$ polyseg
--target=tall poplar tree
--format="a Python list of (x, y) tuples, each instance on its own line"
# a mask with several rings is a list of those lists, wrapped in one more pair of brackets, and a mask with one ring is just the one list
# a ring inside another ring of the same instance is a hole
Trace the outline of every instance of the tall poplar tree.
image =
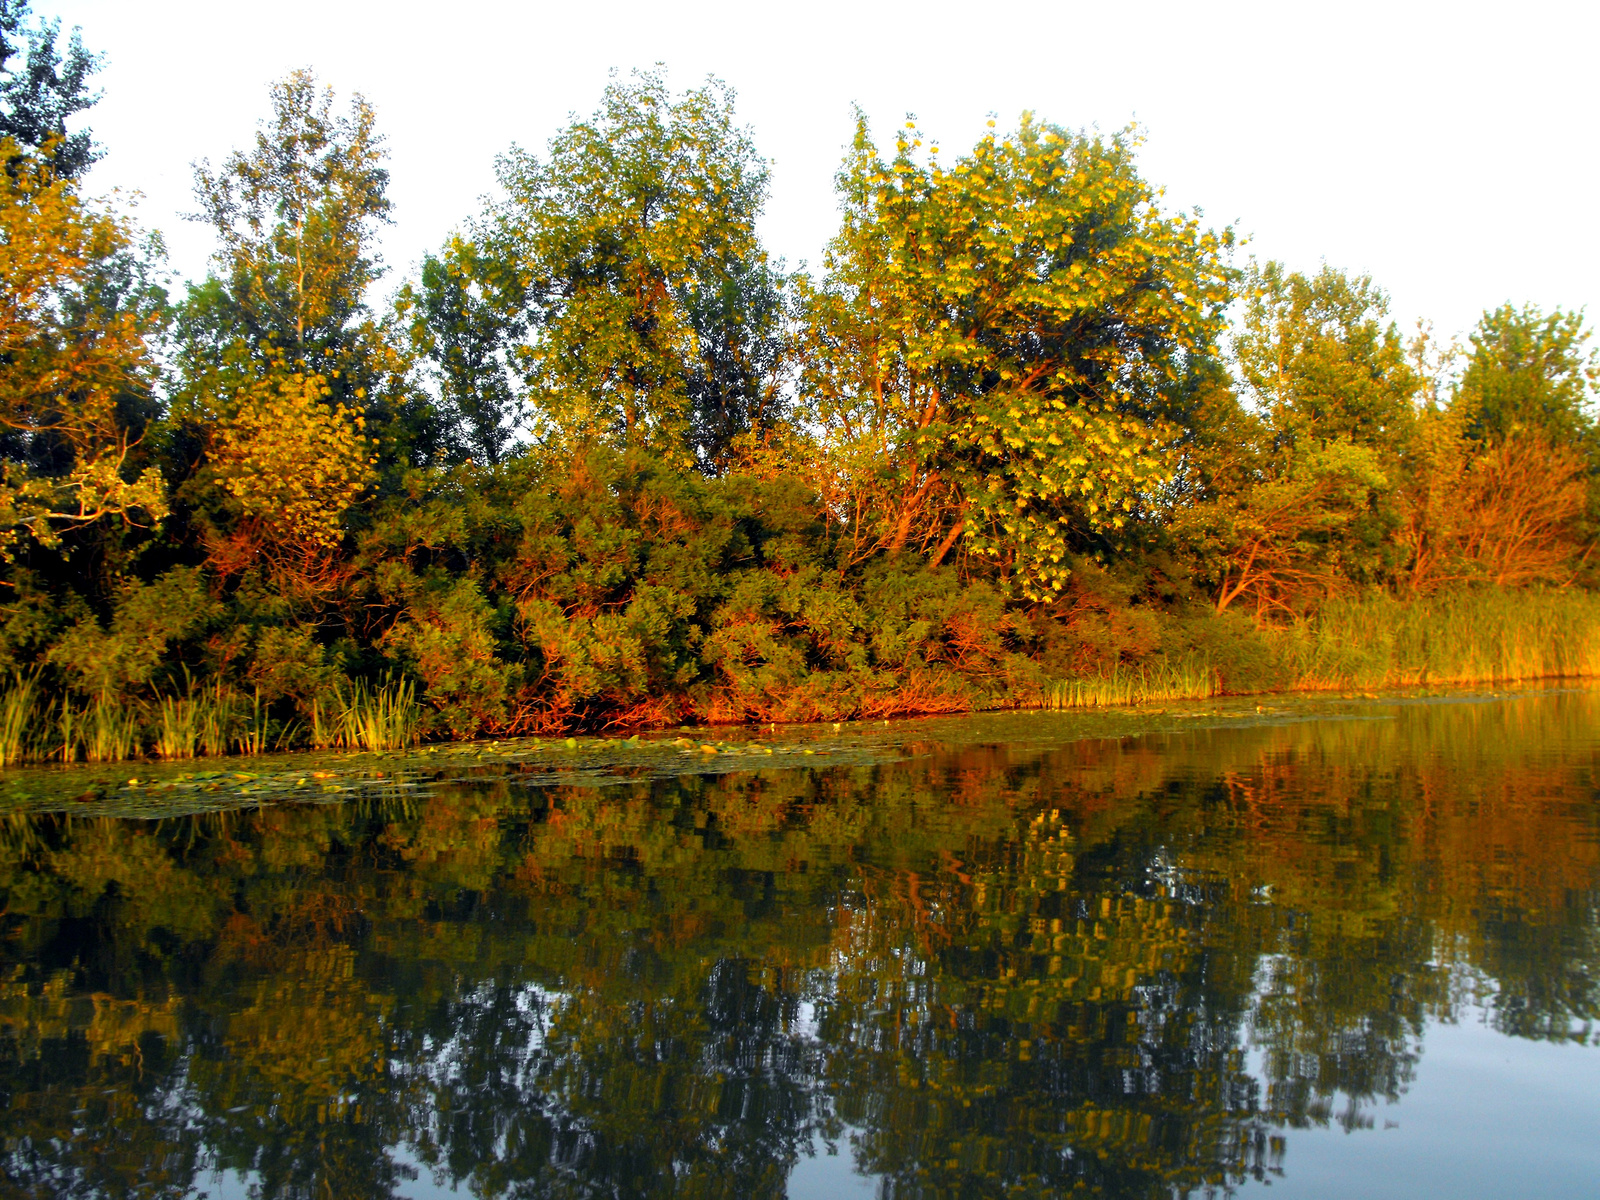
[(252, 149), (232, 154), (215, 170), (204, 160), (196, 166), (196, 195), (202, 208), (192, 219), (211, 225), (218, 239), (211, 276), (192, 293), (183, 324), (191, 353), (219, 360), (241, 354), (257, 365), (271, 364), (325, 377), (337, 398), (351, 407), (363, 408), (386, 368), (381, 335), (368, 304), (368, 290), (384, 273), (376, 248), (378, 229), (389, 220), (388, 174), (372, 108), (358, 95), (344, 114), (335, 113), (332, 89), (320, 88), (310, 71), (296, 71), (271, 89), (272, 116), (258, 131)]
[(367, 296), (384, 271), (375, 240), (390, 211), (383, 146), (371, 107), (357, 95), (343, 114), (335, 110), (333, 93), (299, 70), (271, 88), (272, 111), (249, 150), (232, 154), (215, 170), (204, 160), (195, 168), (200, 220), (214, 228), (218, 241), (210, 277), (192, 289), (180, 312), (178, 414), (201, 430), (207, 463), (234, 508), (212, 516), (232, 533), (209, 537), (213, 559), (225, 567), (246, 565), (264, 552), (279, 562), (326, 554), (339, 539), (342, 515), (371, 478), (370, 463), (380, 450), (389, 462), (404, 461), (412, 449), (415, 399), (407, 380), (408, 362), (392, 332), (373, 313)]
[(512, 348), (512, 358), (540, 434), (566, 447), (596, 440), (652, 449), (689, 465), (713, 466), (731, 436), (771, 418), (776, 403), (770, 342), (782, 313), (755, 226), (766, 195), (767, 169), (746, 131), (735, 124), (732, 91), (714, 81), (674, 98), (661, 73), (641, 73), (607, 87), (600, 109), (553, 138), (543, 159), (515, 147), (498, 165), (505, 195), (482, 231), (512, 275), (526, 339)]

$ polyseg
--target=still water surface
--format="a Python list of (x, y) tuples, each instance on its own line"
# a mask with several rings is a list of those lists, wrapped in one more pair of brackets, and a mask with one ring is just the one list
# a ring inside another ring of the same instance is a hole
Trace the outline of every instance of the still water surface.
[(1593, 1197), (1600, 1187), (1600, 800), (1600, 693), (1551, 691), (1485, 699), (1377, 701), (1315, 716), (1206, 721), (1148, 734), (1063, 741), (1048, 715), (895, 726), (895, 743), (845, 761), (559, 785), (493, 767), (413, 792), (134, 819), (42, 809), (0, 817), (0, 1191), (26, 1197), (1040, 1196)]

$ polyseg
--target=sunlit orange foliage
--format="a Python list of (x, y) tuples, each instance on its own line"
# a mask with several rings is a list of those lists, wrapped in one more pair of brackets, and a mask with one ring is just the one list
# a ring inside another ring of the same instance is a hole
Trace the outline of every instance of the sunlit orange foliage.
[(1447, 428), (1429, 431), (1415, 479), (1403, 494), (1405, 522), (1400, 535), (1411, 555), (1410, 585), (1413, 592), (1427, 594), (1454, 582), (1489, 582), (1504, 586), (1568, 582), (1580, 557), (1586, 553), (1579, 524), (1589, 497), (1584, 455), (1572, 447), (1556, 444), (1540, 431), (1517, 430), (1488, 445), (1467, 442)]

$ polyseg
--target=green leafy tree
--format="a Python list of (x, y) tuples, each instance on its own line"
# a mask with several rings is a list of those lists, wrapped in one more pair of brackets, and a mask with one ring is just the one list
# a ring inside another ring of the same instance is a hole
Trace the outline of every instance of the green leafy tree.
[(523, 422), (521, 398), (515, 393), (509, 370), (509, 354), (526, 327), (515, 302), (505, 303), (506, 271), (503, 264), (479, 242), (457, 235), (448, 240), (441, 254), (425, 256), (418, 281), (403, 286), (396, 308), (410, 323), (412, 342), (419, 360), (430, 367), (444, 417), (452, 424), (459, 452), (479, 463), (499, 464)]
[(1286, 455), (1256, 455), (1239, 478), (1222, 481), (1208, 497), (1186, 504), (1174, 513), (1173, 530), (1187, 545), (1203, 577), (1213, 582), (1215, 607), (1219, 614), (1241, 599), (1250, 603), (1259, 622), (1273, 614), (1296, 615), (1321, 598), (1347, 587), (1352, 574), (1364, 564), (1352, 558), (1350, 532), (1368, 517), (1376, 497), (1387, 491), (1390, 482), (1377, 455), (1369, 448), (1341, 439)]
[(506, 198), (492, 215), (490, 233), (516, 272), (529, 335), (513, 353), (541, 434), (564, 447), (596, 439), (655, 449), (689, 463), (716, 456), (728, 433), (759, 419), (768, 394), (757, 380), (766, 363), (759, 344), (778, 312), (764, 297), (770, 284), (754, 227), (766, 194), (767, 170), (746, 131), (735, 125), (732, 91), (714, 81), (674, 99), (659, 72), (611, 84), (593, 118), (576, 121), (551, 142), (545, 159), (515, 148), (499, 162)]
[(1409, 444), (1399, 505), (1403, 520), (1398, 535), (1406, 553), (1405, 582), (1413, 593), (1427, 593), (1450, 584), (1491, 582), (1508, 587), (1540, 582), (1567, 585), (1580, 575), (1592, 553), (1598, 499), (1594, 474), (1597, 443), (1592, 401), (1600, 371), (1596, 353), (1584, 349), (1589, 336), (1581, 313), (1545, 312), (1532, 305), (1519, 309), (1507, 304), (1485, 314), (1472, 334), (1466, 364), (1447, 404), (1431, 403), (1421, 412)]
[(1422, 382), (1409, 362), (1406, 345), (1393, 321), (1387, 321), (1388, 297), (1366, 276), (1353, 277), (1326, 265), (1312, 278), (1289, 270), (1272, 261), (1249, 269), (1243, 284), (1245, 307), (1233, 350), (1246, 398), (1267, 418), (1276, 443), (1325, 443), (1341, 439), (1384, 448), (1403, 436)]
[(1518, 431), (1537, 431), (1556, 443), (1595, 450), (1594, 400), (1600, 381), (1600, 351), (1585, 348), (1590, 336), (1582, 312), (1544, 311), (1534, 304), (1519, 309), (1509, 304), (1485, 313), (1470, 337), (1471, 351), (1451, 405), (1465, 419), (1468, 435), (1480, 441), (1496, 440)]
[(787, 395), (793, 344), (788, 332), (788, 304), (783, 277), (759, 255), (721, 277), (699, 281), (686, 297), (689, 316), (696, 333), (697, 360), (687, 375), (689, 426), (687, 441), (701, 468), (712, 472), (748, 457), (751, 439), (781, 427), (787, 415)]
[(1387, 320), (1387, 297), (1366, 277), (1353, 277), (1326, 265), (1312, 278), (1270, 262), (1249, 267), (1243, 282), (1244, 305), (1232, 348), (1244, 408), (1232, 446), (1212, 445), (1196, 464), (1205, 482), (1174, 509), (1172, 526), (1211, 585), (1218, 612), (1244, 598), (1261, 621), (1271, 613), (1294, 614), (1354, 582), (1382, 581), (1396, 564), (1391, 534), (1400, 521), (1390, 504), (1415, 422), (1415, 401), (1424, 384), (1394, 323)]

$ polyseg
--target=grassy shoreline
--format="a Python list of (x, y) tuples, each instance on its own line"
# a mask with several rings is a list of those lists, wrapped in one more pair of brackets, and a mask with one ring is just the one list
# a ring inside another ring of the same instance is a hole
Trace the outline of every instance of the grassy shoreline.
[(1313, 618), (1284, 627), (1257, 632), (1277, 674), (1257, 674), (1268, 686), (1249, 686), (1249, 672), (1230, 673), (1229, 655), (1198, 652), (1137, 664), (1094, 679), (1061, 681), (1048, 688), (1037, 708), (1071, 708), (1240, 695), (1266, 695), (1439, 686), (1482, 685), (1600, 677), (1600, 596), (1582, 590), (1466, 591), (1416, 600), (1398, 600), (1383, 594), (1329, 601)]
[(930, 748), (979, 747), (1026, 756), (1041, 747), (1194, 734), (1322, 720), (1368, 722), (1420, 706), (1550, 700), (1597, 688), (1533, 683), (1505, 686), (1396, 689), (1386, 694), (1317, 692), (1063, 710), (1009, 709), (886, 720), (672, 728), (634, 736), (523, 737), (430, 743), (399, 750), (301, 749), (255, 757), (29, 765), (0, 772), (0, 814), (57, 812), (79, 820), (107, 817), (153, 819), (284, 803), (426, 802), (440, 791), (461, 784), (586, 789), (727, 773), (871, 767), (925, 754)]
[[(1487, 685), (1600, 678), (1600, 596), (1584, 590), (1466, 591), (1427, 599), (1399, 600), (1383, 594), (1329, 601), (1314, 617), (1288, 626), (1262, 629), (1215, 621), (1231, 638), (1117, 664), (1101, 674), (1036, 682), (1009, 694), (973, 698), (966, 711), (1089, 710), (1219, 698)], [(129, 701), (106, 697), (47, 696), (36, 677), (19, 677), (0, 696), (0, 768), (23, 763), (170, 761), (293, 750), (397, 751), (422, 743), (427, 700), (410, 680), (394, 677), (375, 685), (359, 681), (317, 699), (306, 720), (274, 718), (261, 699), (191, 685), (181, 693)], [(447, 738), (436, 744), (468, 743), (482, 738)]]

